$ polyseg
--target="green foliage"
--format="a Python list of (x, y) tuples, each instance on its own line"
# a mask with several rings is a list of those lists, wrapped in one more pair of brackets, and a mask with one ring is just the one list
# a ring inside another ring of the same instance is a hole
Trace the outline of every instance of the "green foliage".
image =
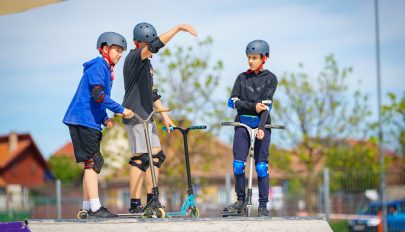
[(382, 120), (385, 139), (384, 140), (390, 145), (396, 148), (397, 151), (403, 155), (405, 155), (405, 92), (403, 92), (402, 97), (398, 98), (394, 93), (387, 93), (390, 100), (390, 103), (386, 105), (383, 105), (381, 110), (382, 114)]
[(339, 191), (343, 189), (348, 192), (361, 192), (370, 189), (376, 189), (379, 185), (379, 173), (378, 152), (377, 145), (371, 141), (363, 141), (356, 144), (350, 145), (346, 143), (330, 148), (327, 153), (328, 158), (327, 165), (330, 169), (331, 178), (330, 178), (331, 192)]
[[(296, 145), (303, 142), (305, 143), (311, 140), (321, 140), (324, 145), (327, 139), (344, 138), (348, 136), (363, 135), (362, 129), (366, 127), (365, 119), (372, 114), (369, 109), (367, 96), (362, 94), (358, 90), (350, 97), (348, 92), (347, 77), (352, 72), (352, 68), (346, 68), (340, 69), (332, 54), (325, 58), (325, 65), (323, 70), (315, 77), (308, 74), (302, 71), (295, 73), (285, 73), (280, 79), (277, 94), (277, 100), (274, 105), (277, 122), (278, 121), (284, 122), (291, 129), (286, 137), (289, 142)], [(302, 63), (299, 68), (304, 69)]]
[[(359, 164), (356, 151), (354, 151), (348, 155), (339, 151), (339, 147), (346, 142), (347, 137), (367, 137), (370, 125), (366, 122), (371, 113), (369, 109), (367, 96), (358, 91), (351, 94), (348, 91), (347, 79), (353, 68), (339, 68), (333, 55), (328, 55), (325, 59), (325, 66), (318, 75), (314, 76), (307, 73), (303, 70), (304, 66), (300, 63), (298, 72), (284, 73), (279, 80), (274, 106), (273, 117), (275, 122), (287, 125), (288, 129), (286, 133), (280, 133), (287, 145), (295, 147), (294, 152), (272, 153), (272, 164), (300, 177), (300, 181), (294, 180), (297, 184), (302, 184), (306, 191), (308, 209), (311, 211), (315, 205), (317, 187), (320, 183), (322, 171), (326, 163), (339, 164), (339, 157), (346, 155), (344, 162), (350, 166), (355, 166)], [(301, 167), (300, 172), (304, 171), (304, 175), (288, 167), (288, 160), (292, 160), (293, 156)]]
[(200, 42), (196, 47), (190, 46), (186, 47), (178, 46), (173, 49), (167, 48), (160, 54), (161, 62), (166, 68), (162, 68), (157, 71), (157, 78), (155, 78), (155, 83), (163, 97), (164, 104), (172, 109), (171, 113), (172, 117), (178, 120), (180, 126), (187, 121), (194, 123), (202, 123), (209, 124), (208, 128), (212, 133), (212, 130), (218, 129), (217, 121), (218, 117), (225, 121), (228, 112), (223, 110), (226, 106), (224, 101), (215, 100), (213, 94), (217, 90), (220, 79), (220, 74), (223, 69), (223, 62), (219, 60), (212, 62), (210, 60), (209, 49), (213, 42), (212, 38), (209, 37), (205, 40)]
[(52, 173), (56, 178), (61, 180), (64, 183), (69, 183), (75, 181), (79, 179), (83, 171), (83, 167), (76, 163), (67, 155), (59, 155), (57, 156), (51, 156), (48, 162), (50, 169)]

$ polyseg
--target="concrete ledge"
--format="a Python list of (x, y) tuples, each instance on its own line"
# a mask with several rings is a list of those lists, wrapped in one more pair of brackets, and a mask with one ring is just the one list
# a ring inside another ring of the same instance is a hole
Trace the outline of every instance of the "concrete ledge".
[(29, 220), (28, 225), (31, 231), (35, 232), (46, 231), (69, 232), (73, 231), (78, 232), (88, 232), (95, 231), (99, 232), (108, 231), (163, 231), (167, 232), (184, 231), (199, 231), (203, 232), (208, 231), (271, 231), (288, 232), (292, 231), (303, 232), (332, 232), (332, 230), (324, 218), (311, 217), (301, 218), (294, 217), (286, 218), (237, 218), (208, 218), (194, 219), (190, 218), (168, 219), (94, 219), (83, 221), (74, 219), (60, 220)]

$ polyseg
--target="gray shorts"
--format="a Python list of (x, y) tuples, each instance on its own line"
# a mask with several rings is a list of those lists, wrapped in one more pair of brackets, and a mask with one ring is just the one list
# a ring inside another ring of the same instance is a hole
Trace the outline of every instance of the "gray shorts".
[[(145, 134), (142, 124), (136, 124), (134, 125), (125, 125), (127, 131), (129, 144), (133, 153), (148, 153), (147, 148)], [(151, 148), (155, 148), (161, 146), (159, 138), (157, 132), (157, 128), (155, 123), (154, 122), (152, 123), (148, 123), (148, 127), (151, 145)]]

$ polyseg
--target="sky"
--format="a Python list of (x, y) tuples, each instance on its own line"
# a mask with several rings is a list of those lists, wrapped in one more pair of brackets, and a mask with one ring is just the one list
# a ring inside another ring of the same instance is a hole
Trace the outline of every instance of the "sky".
[[(232, 85), (237, 75), (248, 68), (244, 52), (247, 43), (255, 39), (265, 39), (270, 45), (270, 59), (265, 66), (279, 77), (284, 73), (298, 70), (298, 64), (303, 63), (307, 73), (315, 75), (323, 69), (325, 55), (334, 54), (340, 68), (352, 67), (354, 71), (349, 77), (348, 82), (351, 90), (357, 88), (370, 96), (370, 106), (375, 114), (377, 109), (376, 62), (374, 12), (374, 0), (334, 0), (326, 1), (304, 0), (289, 0), (285, 1), (267, 0), (249, 1), (245, 0), (165, 1), (142, 1), (69, 0), (18, 13), (0, 16), (0, 42), (2, 46), (0, 60), (0, 110), (0, 135), (5, 135), (12, 131), (30, 134), (46, 158), (70, 140), (68, 129), (61, 121), (80, 81), (83, 63), (97, 56), (96, 43), (98, 36), (104, 31), (114, 31), (123, 34), (132, 49), (132, 29), (138, 22), (147, 22), (152, 23), (160, 34), (179, 24), (185, 23), (194, 26), (199, 35), (195, 38), (186, 33), (179, 33), (169, 42), (168, 47), (179, 45), (194, 45), (209, 36), (215, 40), (210, 52), (213, 60), (222, 60), (224, 65), (219, 88), (215, 96), (226, 101), (225, 88)], [(380, 28), (381, 68), (383, 103), (388, 103), (387, 92), (402, 94), (405, 90), (405, 27), (402, 25), (404, 21), (405, 0), (379, 0)], [(115, 80), (111, 98), (121, 103), (124, 93), (122, 71), (124, 57), (115, 68)], [(156, 69), (160, 68), (156, 58), (153, 62)]]

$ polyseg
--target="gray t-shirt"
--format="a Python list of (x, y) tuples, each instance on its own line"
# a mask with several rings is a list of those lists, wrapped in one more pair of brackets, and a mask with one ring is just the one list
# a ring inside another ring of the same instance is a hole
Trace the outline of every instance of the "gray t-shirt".
[[(152, 87), (153, 89), (153, 69), (150, 63), (149, 59), (141, 60), (141, 49), (135, 49), (130, 51), (125, 60), (123, 72), (124, 78), (124, 84), (125, 92), (124, 99), (122, 105), (126, 108), (130, 109), (139, 115), (141, 118), (146, 119), (153, 110), (153, 101), (154, 103)], [(131, 119), (123, 119), (123, 124), (136, 124), (141, 123), (134, 117)]]

